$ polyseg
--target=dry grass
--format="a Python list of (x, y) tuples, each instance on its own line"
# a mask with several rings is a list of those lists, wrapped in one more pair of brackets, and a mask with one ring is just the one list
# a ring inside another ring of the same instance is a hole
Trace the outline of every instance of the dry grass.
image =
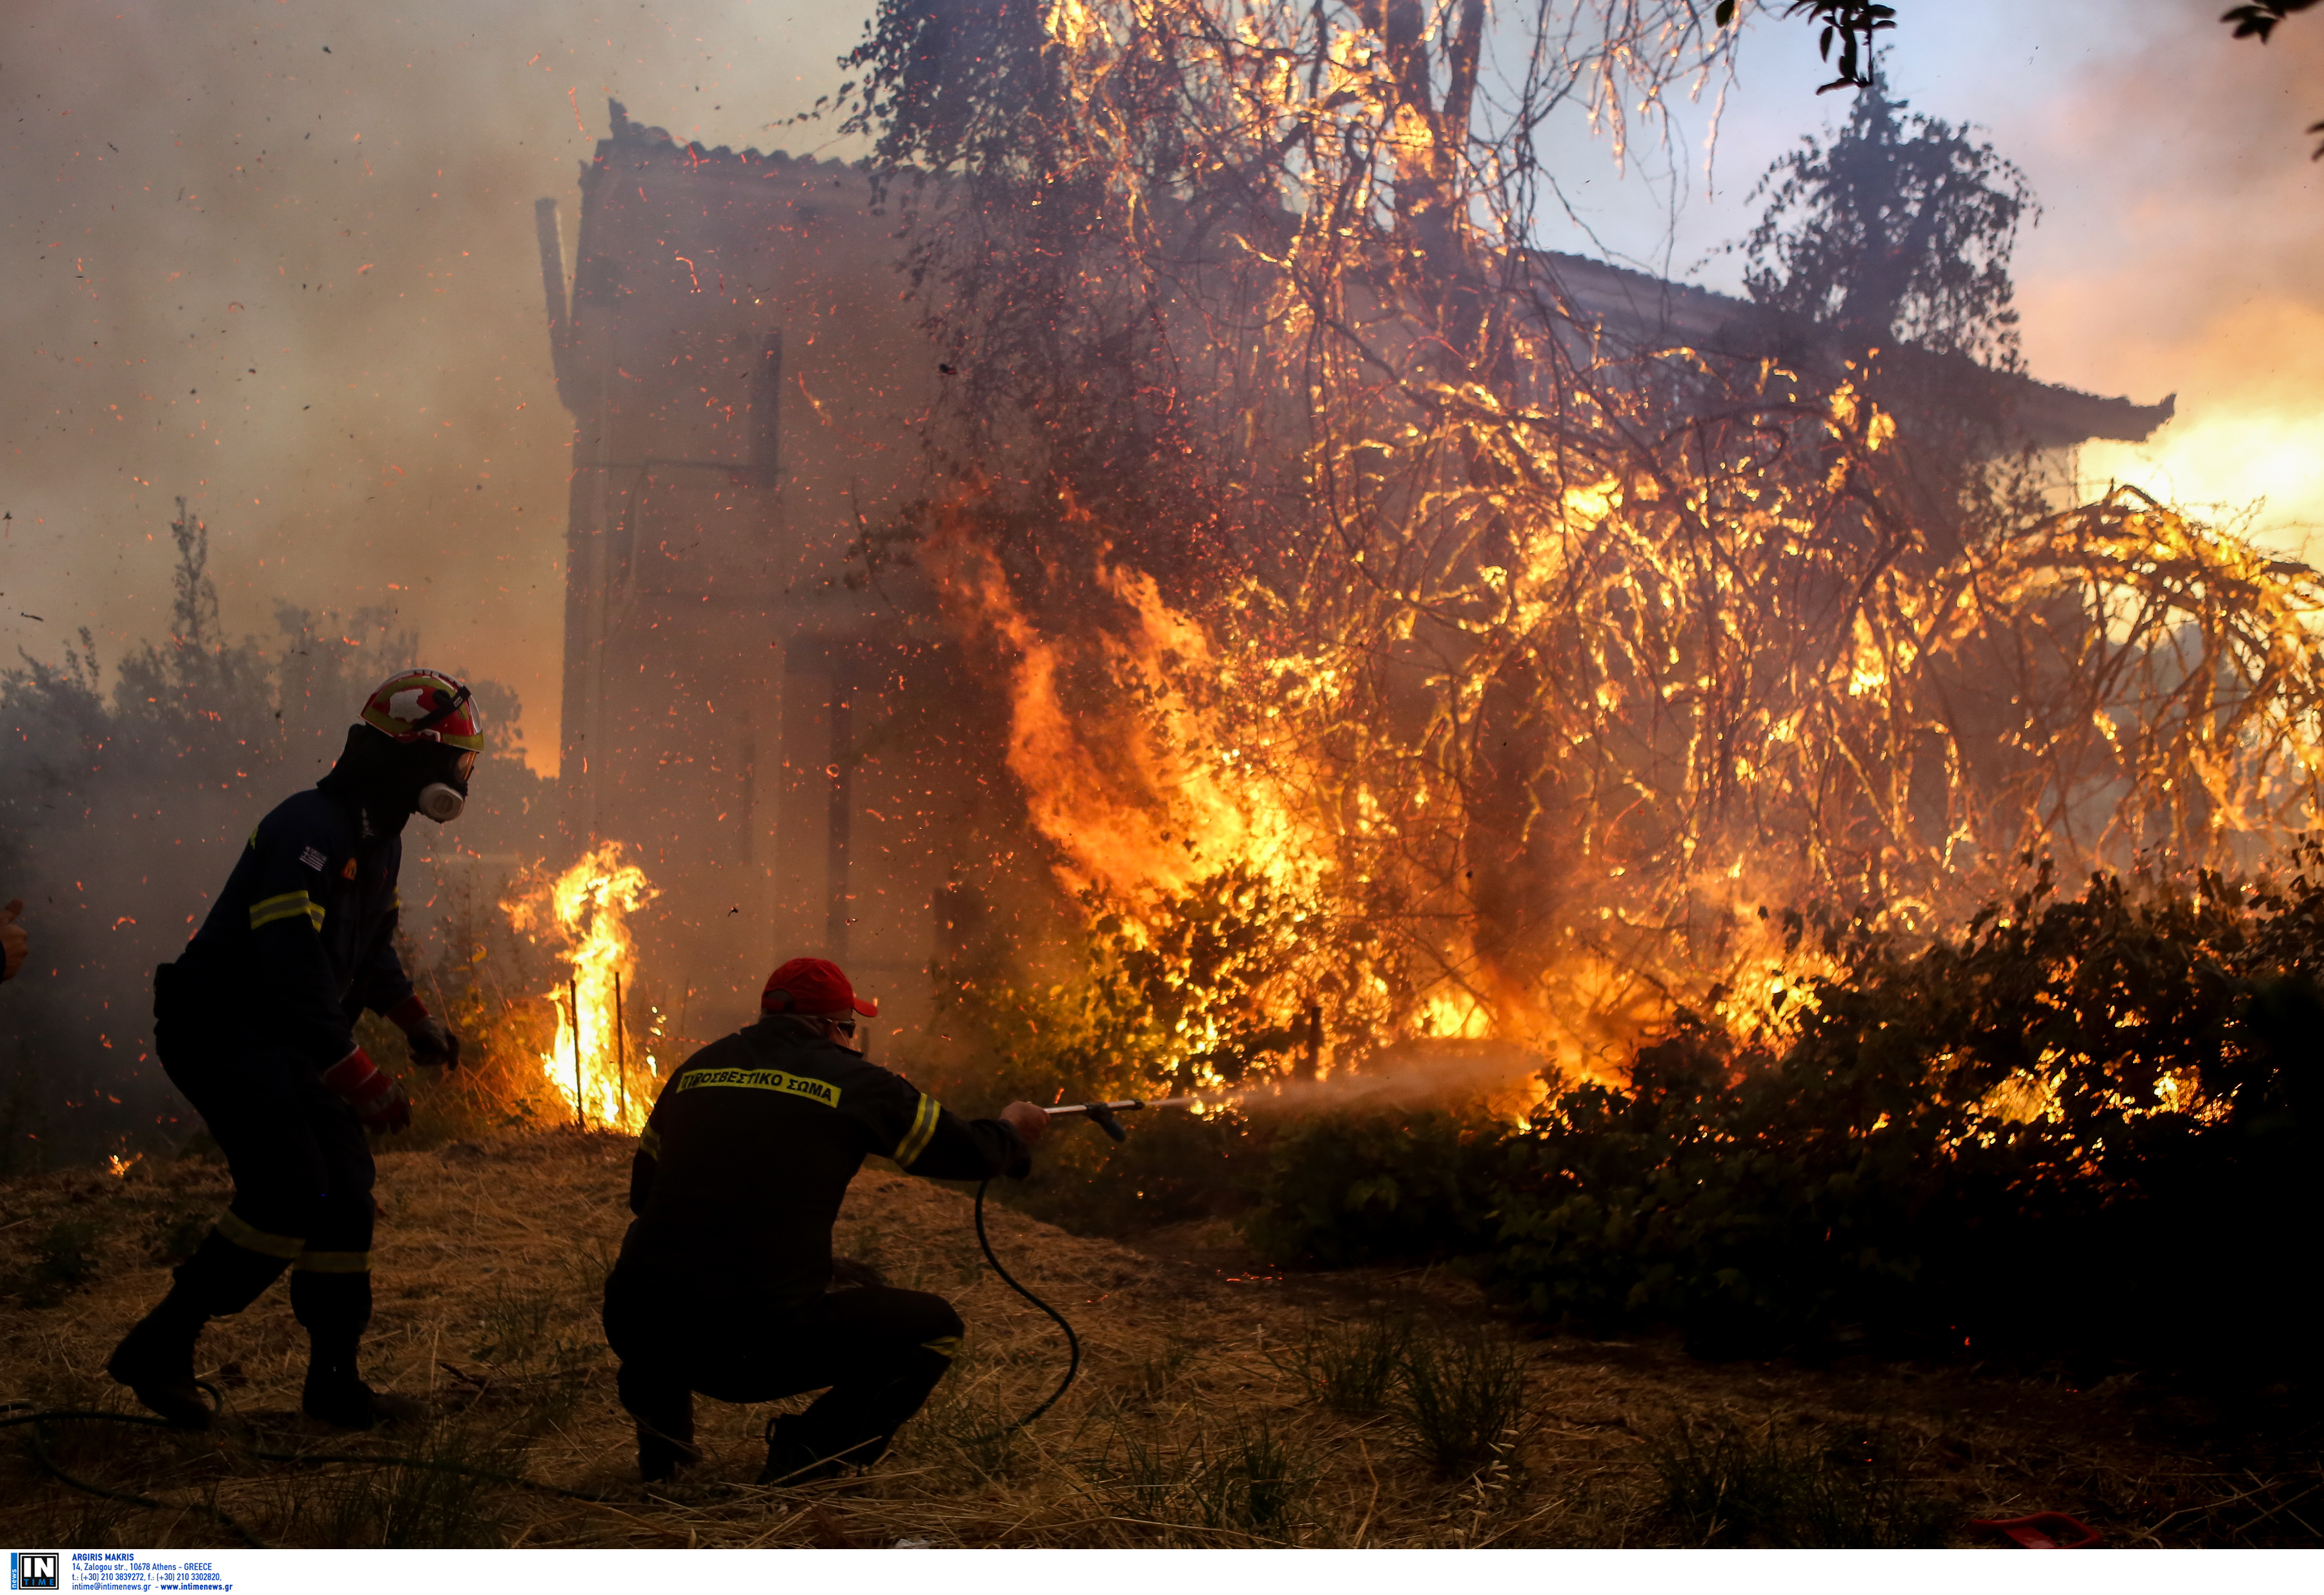
[[(2154, 1418), (2119, 1380), (2096, 1389), (1896, 1366), (1699, 1365), (1667, 1345), (1524, 1339), (1490, 1319), (1465, 1284), (1435, 1272), (1287, 1276), (1251, 1266), (1224, 1226), (1194, 1227), (1133, 1246), (1077, 1238), (998, 1209), (988, 1218), (1003, 1260), (1073, 1318), (1085, 1345), (1082, 1378), (1046, 1419), (1015, 1435), (991, 1432), (1047, 1394), (1064, 1367), (1056, 1330), (981, 1267), (964, 1196), (895, 1176), (866, 1172), (842, 1217), (841, 1249), (955, 1301), (971, 1326), (970, 1351), (889, 1460), (865, 1479), (791, 1491), (754, 1487), (765, 1411), (700, 1402), (706, 1465), (675, 1488), (641, 1486), (595, 1317), (599, 1285), (622, 1230), (627, 1141), (567, 1132), (383, 1155), (377, 1307), (366, 1369), (374, 1383), (427, 1396), (433, 1416), (423, 1432), (344, 1437), (296, 1415), (304, 1346), (281, 1290), (206, 1335), (200, 1362), (228, 1397), (227, 1417), (208, 1436), (72, 1421), (42, 1427), (50, 1456), (77, 1477), (160, 1505), (99, 1499), (48, 1477), (21, 1425), (0, 1434), (0, 1526), (18, 1544), (172, 1545), (235, 1544), (218, 1510), (262, 1541), (309, 1544), (748, 1545), (1581, 1545), (1777, 1542), (1803, 1535), (1973, 1543), (1965, 1518), (2064, 1509), (2132, 1544), (2313, 1543), (2319, 1500), (2312, 1462), (2238, 1473), (2200, 1450), (2134, 1432)], [(114, 1340), (167, 1285), (160, 1255), (226, 1194), (218, 1166), (186, 1161), (129, 1176), (49, 1176), (0, 1185), (0, 1336), (11, 1400), (133, 1411), (100, 1369)], [(1445, 1402), (1416, 1409), (1406, 1378), (1338, 1409), (1324, 1366), (1373, 1334), (1420, 1344), (1439, 1391), (1471, 1363), (1484, 1413), (1509, 1368), (1520, 1392), (1513, 1421), (1448, 1471), (1432, 1463), (1417, 1419), (1443, 1424)], [(399, 1454), (436, 1467), (274, 1461), (258, 1452)], [(602, 1500), (549, 1496), (457, 1471), (512, 1472)], [(80, 1282), (54, 1278), (59, 1225), (82, 1256)]]

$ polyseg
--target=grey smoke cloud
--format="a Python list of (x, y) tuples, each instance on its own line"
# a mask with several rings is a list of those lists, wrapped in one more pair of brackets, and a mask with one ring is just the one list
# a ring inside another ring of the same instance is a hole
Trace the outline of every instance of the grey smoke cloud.
[(0, 391), (0, 650), (56, 660), (77, 626), (93, 627), (104, 658), (167, 629), (169, 504), (181, 493), (209, 522), (228, 633), (269, 632), (276, 600), (318, 609), (383, 604), (420, 633), (427, 656), (515, 686), (536, 764), (555, 761), (569, 423), (552, 390), (531, 213), (537, 197), (559, 198), (570, 248), (577, 166), (604, 133), (608, 94), (684, 139), (803, 147), (829, 133), (765, 127), (827, 88), (861, 20), (816, 7), (736, 3), (588, 10), (551, 4), (159, 4), (97, 9), (68, 0), (26, 0), (0, 19), (0, 88), (10, 109), (0, 189), (9, 292), (0, 305), (0, 341), (10, 379)]

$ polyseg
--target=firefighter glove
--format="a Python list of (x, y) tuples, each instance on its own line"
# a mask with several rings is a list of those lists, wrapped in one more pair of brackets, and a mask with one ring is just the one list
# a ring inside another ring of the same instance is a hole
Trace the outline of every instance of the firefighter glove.
[(460, 1059), (461, 1043), (459, 1037), (449, 1029), (440, 1019), (429, 1014), (405, 1029), (413, 1063), (424, 1065), (441, 1065), (450, 1072), (456, 1072)]
[(353, 1107), (367, 1130), (383, 1133), (400, 1132), (410, 1124), (410, 1107), (404, 1092), (393, 1077), (378, 1069), (359, 1046), (322, 1074), (322, 1081)]

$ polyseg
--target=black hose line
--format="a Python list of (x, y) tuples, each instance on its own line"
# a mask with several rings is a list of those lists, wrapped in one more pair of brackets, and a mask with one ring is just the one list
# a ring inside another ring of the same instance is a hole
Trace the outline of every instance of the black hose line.
[[(0, 1418), (0, 1427), (28, 1426), (32, 1452), (45, 1473), (68, 1487), (90, 1495), (158, 1510), (198, 1510), (210, 1515), (253, 1548), (265, 1548), (265, 1544), (223, 1508), (198, 1500), (171, 1501), (110, 1489), (76, 1477), (59, 1465), (50, 1452), (44, 1424), (52, 1421), (98, 1421), (190, 1433), (159, 1417), (91, 1409), (41, 1409)], [(302, 1463), (340, 1463), (375, 1467), (392, 1467), (472, 1477), (585, 1503), (619, 1506), (630, 1498), (573, 1490), (506, 1471), (432, 1459), (370, 1452), (284, 1451), (251, 1445), (246, 1453), (257, 1460)], [(24, 1403), (6, 1403), (5, 1408), (20, 1408)]]
[(991, 1180), (988, 1176), (978, 1187), (974, 1205), (975, 1232), (986, 1261), (1003, 1282), (1054, 1321), (1065, 1334), (1069, 1351), (1069, 1366), (1056, 1388), (1040, 1404), (1012, 1423), (976, 1439), (976, 1443), (988, 1442), (1022, 1429), (1047, 1412), (1062, 1397), (1077, 1375), (1081, 1351), (1076, 1332), (1063, 1314), (1013, 1277), (999, 1261), (991, 1246), (984, 1222), (985, 1195)]
[(559, 1498), (599, 1505), (620, 1505), (632, 1498), (577, 1491), (532, 1480), (522, 1475), (471, 1465), (435, 1460), (361, 1452), (288, 1452), (252, 1448), (250, 1455), (266, 1461), (316, 1463), (331, 1462), (393, 1467), (440, 1472), (494, 1481)]
[(51, 1420), (100, 1420), (143, 1425), (173, 1427), (162, 1420), (133, 1415), (89, 1410), (70, 1409), (38, 1411), (0, 1421), (0, 1426), (27, 1425), (32, 1452), (44, 1472), (67, 1487), (96, 1497), (156, 1510), (194, 1510), (207, 1513), (252, 1548), (265, 1548), (265, 1544), (223, 1507), (200, 1500), (169, 1501), (131, 1492), (116, 1490), (77, 1478), (56, 1462), (48, 1447), (45, 1423)]

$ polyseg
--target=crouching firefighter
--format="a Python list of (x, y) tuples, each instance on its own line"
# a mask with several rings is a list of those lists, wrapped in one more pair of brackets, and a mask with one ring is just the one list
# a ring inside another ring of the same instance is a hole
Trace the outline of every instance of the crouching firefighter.
[(641, 1471), (647, 1480), (666, 1480), (699, 1457), (693, 1442), (693, 1393), (744, 1405), (824, 1389), (806, 1410), (770, 1421), (762, 1484), (797, 1483), (875, 1462), (945, 1374), (964, 1332), (959, 1314), (939, 1295), (887, 1286), (857, 1264), (836, 1289), (831, 1233), (847, 1186), (867, 1155), (885, 1155), (908, 1173), (939, 1178), (1023, 1177), (1047, 1117), (1031, 1103), (1013, 1102), (995, 1119), (964, 1121), (896, 1074), (861, 1057), (855, 1020), (878, 1014), (833, 963), (800, 958), (779, 966), (766, 983), (759, 1021), (695, 1053), (662, 1086), (633, 1159), (630, 1203), (635, 1217), (604, 1291), (604, 1326), (621, 1363), (618, 1396), (636, 1421)]
[(235, 1186), (229, 1205), (192, 1256), (176, 1268), (171, 1291), (113, 1351), (106, 1370), (150, 1408), (180, 1427), (206, 1428), (210, 1413), (195, 1383), (192, 1351), (207, 1320), (241, 1312), (290, 1268), (292, 1311), (311, 1341), (301, 1405), (309, 1415), (345, 1428), (365, 1429), (410, 1406), (372, 1391), (357, 1371), (357, 1345), (370, 1317), (374, 1165), (365, 1134), (406, 1129), (411, 1117), (402, 1089), (355, 1043), (354, 1021), (368, 1007), (403, 1029), (415, 1062), (456, 1068), (460, 1042), (417, 998), (393, 949), (401, 830), (415, 811), (440, 824), (460, 814), (482, 743), (479, 717), (466, 686), (439, 672), (412, 668), (384, 683), (366, 702), (335, 767), (312, 788), (288, 798), (257, 824), (208, 917), (178, 960), (155, 971), (155, 1046), (165, 1073), (199, 1113), (226, 1160)]

